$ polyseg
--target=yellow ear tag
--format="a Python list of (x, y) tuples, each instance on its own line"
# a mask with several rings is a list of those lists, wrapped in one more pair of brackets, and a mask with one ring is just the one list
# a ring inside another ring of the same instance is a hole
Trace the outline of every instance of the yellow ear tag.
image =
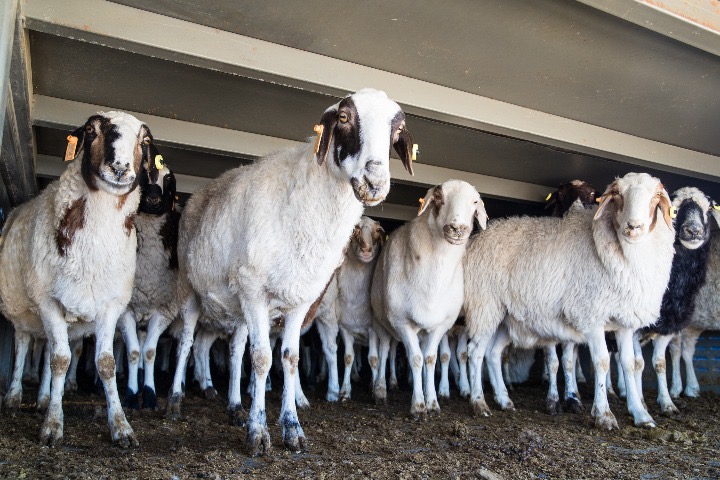
[(75, 157), (75, 155), (78, 139), (76, 136), (70, 135), (67, 138), (68, 142), (64, 158), (64, 161), (72, 161)]
[(674, 207), (670, 207), (670, 212), (669, 210), (670, 218), (675, 219), (677, 216), (678, 212), (677, 208), (673, 206)]
[(418, 153), (419, 153), (419, 145), (417, 144), (413, 144), (411, 157), (412, 161), (416, 161)]
[(155, 156), (155, 167), (158, 169), (156, 170), (161, 170), (163, 169), (165, 165), (164, 161), (163, 156), (158, 154), (158, 155)]
[(314, 149), (314, 153), (317, 154), (319, 150), (322, 136), (324, 129), (324, 125), (320, 124), (314, 126), (314, 131), (315, 131), (317, 135)]
[(552, 192), (548, 194), (545, 199), (546, 203), (552, 196)]
[(720, 210), (720, 205), (713, 201), (712, 207), (716, 210)]

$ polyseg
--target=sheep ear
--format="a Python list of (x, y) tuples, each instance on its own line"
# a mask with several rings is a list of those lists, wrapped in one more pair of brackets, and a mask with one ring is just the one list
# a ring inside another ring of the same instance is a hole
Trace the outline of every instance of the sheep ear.
[(316, 127), (316, 131), (318, 135), (318, 139), (316, 143), (315, 154), (318, 165), (323, 165), (326, 159), (331, 142), (333, 133), (337, 122), (337, 107), (332, 107), (323, 114), (319, 124)]
[(602, 214), (609, 203), (613, 200), (613, 196), (609, 193), (604, 193), (600, 200), (600, 204), (593, 218), (593, 220), (597, 220)]
[(674, 215), (671, 214), (672, 204), (669, 197), (667, 192), (663, 187), (662, 192), (658, 206), (662, 211), (664, 219), (668, 227), (672, 230), (673, 228), (673, 224), (672, 219)]
[(420, 206), (418, 212), (418, 216), (422, 215), (423, 213), (434, 200), (435, 197), (434, 192), (436, 187), (431, 187), (428, 191), (425, 197), (419, 200), (420, 202)]
[(413, 145), (411, 136), (406, 127), (404, 122), (403, 122), (398, 133), (398, 137), (393, 146), (400, 157), (405, 168), (411, 175), (414, 175), (412, 166), (413, 156)]
[(715, 220), (718, 225), (719, 227), (720, 225), (720, 205), (715, 202), (714, 200), (711, 200), (711, 206), (710, 213)]
[(379, 243), (381, 248), (384, 247), (385, 242), (386, 240), (387, 234), (383, 228), (379, 225), (377, 225), (377, 233), (379, 236)]
[(475, 213), (475, 217), (479, 225), (482, 230), (486, 230), (487, 226), (487, 222), (489, 217), (486, 212), (483, 200), (479, 200), (479, 201), (476, 207)]
[(86, 125), (83, 125), (72, 132), (72, 134), (68, 136), (68, 143), (64, 159), (66, 161), (70, 161), (77, 157), (84, 148), (84, 137), (85, 133)]

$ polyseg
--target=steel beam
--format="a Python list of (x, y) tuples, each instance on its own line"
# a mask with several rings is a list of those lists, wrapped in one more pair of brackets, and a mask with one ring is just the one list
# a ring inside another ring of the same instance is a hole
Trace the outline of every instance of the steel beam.
[(151, 56), (317, 92), (336, 97), (369, 85), (382, 89), (401, 104), (407, 113), (445, 122), (535, 142), (575, 152), (599, 156), (639, 166), (653, 168), (720, 182), (720, 157), (715, 156), (607, 129), (380, 70), (176, 19), (129, 7), (99, 0), (30, 0), (25, 4), (24, 13), (27, 28)]

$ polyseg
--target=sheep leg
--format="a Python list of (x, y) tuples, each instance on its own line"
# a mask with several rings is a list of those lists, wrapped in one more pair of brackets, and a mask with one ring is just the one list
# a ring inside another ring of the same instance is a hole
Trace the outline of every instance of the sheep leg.
[(687, 329), (683, 332), (682, 339), (682, 358), (685, 362), (686, 374), (686, 385), (684, 391), (685, 396), (695, 398), (700, 396), (700, 387), (695, 372), (693, 364), (693, 359), (695, 350), (695, 346), (698, 338), (702, 332), (698, 330), (693, 330)]
[(586, 334), (591, 357), (595, 371), (595, 388), (593, 405), (591, 414), (595, 420), (595, 427), (610, 430), (618, 427), (615, 417), (611, 411), (609, 405), (607, 398), (606, 381), (610, 358), (605, 340), (605, 335), (603, 327), (599, 327)]
[(40, 413), (46, 412), (50, 401), (51, 381), (52, 377), (50, 365), (50, 346), (44, 349), (42, 369), (38, 391), (38, 396), (36, 406), (36, 410)]
[(15, 339), (15, 363), (10, 388), (3, 400), (3, 407), (14, 414), (20, 407), (22, 400), (22, 380), (25, 362), (29, 347), (30, 342), (32, 338), (30, 334), (21, 331), (16, 328), (14, 337)]
[(659, 335), (654, 339), (653, 346), (653, 352), (652, 361), (657, 376), (658, 388), (658, 404), (660, 405), (661, 413), (665, 415), (679, 414), (679, 411), (672, 401), (668, 390), (666, 372), (666, 350), (668, 345), (672, 339), (674, 335)]
[(450, 351), (449, 372), (451, 377), (454, 381), (455, 385), (459, 388), (459, 374), (460, 376), (457, 354), (457, 337), (453, 335), (448, 335), (448, 344)]
[[(411, 415), (416, 419), (418, 419), (426, 414), (426, 407), (423, 389), (422, 368), (423, 370), (423, 353), (421, 349), (418, 334), (408, 325), (403, 322), (393, 322), (397, 325), (400, 324), (397, 330), (401, 340), (405, 346), (408, 360), (412, 373), (413, 393), (412, 398)], [(432, 363), (434, 375), (434, 358)]]
[(634, 380), (640, 401), (644, 408), (648, 409), (644, 399), (642, 380), (642, 374), (645, 364), (642, 351), (642, 347), (640, 343), (640, 339), (639, 332), (634, 332), (632, 337), (634, 358), (635, 360), (635, 369), (633, 379)]
[(125, 363), (124, 354), (125, 350), (121, 336), (115, 336), (113, 343), (113, 353), (116, 364), (116, 376), (122, 378), (125, 374)]
[(490, 416), (491, 412), (486, 402), (484, 395), (482, 381), (482, 365), (485, 354), (492, 338), (492, 334), (484, 333), (471, 338), (468, 345), (470, 382), (471, 390), (470, 400), (471, 406), (474, 414), (481, 416)]
[(635, 380), (635, 370), (638, 365), (636, 361), (633, 345), (633, 332), (629, 329), (619, 329), (615, 333), (622, 366), (626, 380), (627, 402), (628, 410), (633, 416), (635, 425), (652, 428), (656, 426), (655, 422), (643, 406)]
[(183, 327), (178, 348), (176, 369), (167, 402), (167, 415), (172, 419), (178, 419), (180, 416), (180, 408), (182, 400), (182, 394), (185, 377), (185, 369), (189, 353), (193, 343), (193, 337), (196, 324), (200, 314), (200, 307), (196, 298), (193, 294), (184, 304), (181, 308), (181, 316), (183, 323)]
[(488, 364), (488, 372), (495, 396), (495, 400), (502, 410), (511, 411), (515, 410), (513, 402), (510, 400), (507, 388), (503, 379), (502, 372), (502, 355), (506, 347), (510, 345), (511, 341), (506, 328), (501, 325), (497, 330), (494, 336), (489, 350), (486, 355)]
[[(441, 372), (441, 377), (438, 389), (438, 395), (440, 399), (445, 402), (448, 402), (450, 398), (449, 374), (451, 355), (451, 350), (447, 333), (445, 333), (440, 340), (439, 353)], [(427, 404), (427, 397), (426, 402)]]
[(71, 360), (68, 371), (66, 375), (65, 386), (65, 393), (77, 391), (77, 370), (79, 359), (82, 354), (83, 348), (83, 339), (79, 338), (70, 343), (71, 351)]
[(618, 394), (621, 399), (625, 399), (627, 394), (626, 393), (626, 380), (621, 364), (619, 352), (615, 352), (613, 355), (617, 367), (618, 383)]
[[(242, 406), (241, 399), (241, 382), (242, 362), (248, 337), (248, 326), (244, 323), (240, 323), (235, 329), (230, 339), (230, 362), (229, 367), (230, 371), (228, 393), (228, 409), (230, 424), (240, 426), (245, 426), (246, 420), (246, 413)], [(217, 394), (212, 386), (212, 382), (209, 369), (210, 359), (210, 349), (218, 335), (214, 333), (208, 341), (207, 350), (207, 354), (205, 358), (207, 368), (205, 374), (209, 382), (206, 391), (209, 389)]]
[[(360, 370), (361, 372), (362, 366), (361, 349), (359, 345), (355, 344), (354, 349), (355, 360), (352, 367), (351, 376), (351, 381), (358, 383), (361, 381)], [(393, 368), (391, 363), (391, 375), (390, 382), (392, 382), (392, 372)], [(392, 353), (391, 355), (391, 361), (392, 359)]]
[(169, 373), (170, 367), (170, 359), (173, 340), (168, 338), (159, 338), (157, 342), (156, 354), (159, 360), (159, 364), (158, 367), (161, 372), (165, 373)]
[(302, 409), (309, 408), (310, 403), (305, 394), (302, 388), (301, 379), (299, 373), (295, 377), (295, 403), (296, 407)]
[(210, 352), (212, 345), (219, 335), (212, 331), (201, 328), (198, 332), (194, 340), (193, 348), (194, 370), (194, 374), (195, 380), (199, 383), (201, 391), (205, 394), (206, 398), (215, 398), (218, 392), (214, 389), (210, 369)]
[(354, 337), (350, 332), (343, 328), (341, 332), (345, 348), (344, 363), (345, 364), (342, 388), (340, 394), (341, 400), (349, 400), (351, 396), (352, 385), (351, 387), (352, 367), (355, 361), (354, 342)]
[(562, 356), (565, 385), (565, 392), (563, 404), (563, 409), (572, 413), (580, 413), (585, 410), (580, 400), (577, 384), (577, 375), (575, 369), (579, 364), (577, 360), (578, 345), (576, 343), (566, 342), (562, 344)]
[(376, 404), (387, 404), (387, 398), (386, 369), (391, 340), (390, 336), (387, 332), (383, 331), (378, 334), (379, 345), (378, 352), (379, 356), (378, 361), (378, 366), (377, 379), (373, 386), (373, 393)]
[(296, 404), (296, 391), (298, 378), (299, 348), (301, 326), (312, 302), (295, 308), (288, 312), (285, 319), (285, 325), (283, 330), (281, 347), (284, 382), (282, 405), (280, 416), (280, 423), (282, 427), (283, 443), (286, 448), (294, 452), (303, 451), (306, 445), (306, 439), (297, 415)]
[(576, 383), (587, 383), (587, 379), (584, 374), (578, 353), (579, 347), (576, 343), (575, 346), (574, 351), (575, 365)]
[(46, 343), (46, 339), (35, 338), (33, 344), (32, 360), (31, 364), (30, 381), (32, 383), (39, 383), (40, 379), (40, 372), (44, 359), (43, 353)]
[(554, 344), (545, 347), (545, 371), (548, 372), (548, 379), (549, 383), (547, 396), (546, 399), (546, 411), (551, 415), (556, 415), (561, 413), (561, 409), (557, 381), (557, 374), (559, 366), (559, 361), (557, 356), (556, 345)]
[[(424, 381), (424, 401), (426, 408), (427, 414), (439, 414), (440, 410), (435, 385), (435, 369), (439, 346), (442, 339), (452, 323), (448, 325), (439, 327), (428, 333), (424, 343), (425, 376)], [(447, 384), (447, 360), (445, 363), (445, 380)], [(446, 351), (445, 354), (449, 361), (449, 355)], [(448, 389), (448, 398), (449, 396), (449, 385), (447, 385)], [(446, 350), (450, 348), (446, 346)]]
[(133, 314), (130, 310), (126, 310), (121, 316), (118, 322), (118, 326), (122, 334), (123, 340), (126, 346), (128, 357), (128, 380), (125, 398), (125, 406), (131, 409), (140, 409), (138, 393), (139, 391), (138, 384), (138, 374), (140, 355), (140, 348), (137, 333), (137, 326), (135, 318)]
[(113, 340), (117, 321), (122, 311), (115, 311), (108, 309), (105, 318), (96, 320), (95, 327), (96, 344), (95, 357), (96, 368), (104, 387), (108, 411), (108, 421), (113, 442), (124, 448), (131, 446), (138, 446), (139, 444), (130, 425), (127, 420), (120, 401), (116, 382), (115, 361), (113, 354)]
[(509, 346), (502, 350), (501, 357), (501, 363), (502, 377), (508, 391), (514, 391), (512, 380), (510, 373), (510, 357), (511, 347)]
[(672, 383), (670, 393), (671, 398), (678, 398), (682, 390), (681, 365), (680, 359), (681, 357), (681, 334), (674, 334), (669, 346), (672, 364)]
[(397, 370), (396, 372), (397, 364), (397, 354), (398, 342), (395, 338), (390, 338), (389, 343), (389, 376), (388, 385), (390, 389), (397, 389), (398, 387)]
[(468, 399), (471, 392), (468, 377), (467, 364), (468, 366), (468, 336), (467, 332), (463, 331), (458, 335), (458, 340), (456, 354), (458, 360), (459, 374), (459, 382), (458, 386), (460, 390), (460, 394), (461, 398)]
[(148, 323), (147, 334), (143, 347), (143, 357), (145, 365), (144, 381), (142, 399), (142, 407), (155, 410), (158, 408), (154, 374), (156, 355), (159, 338), (163, 331), (168, 327), (172, 320), (159, 313), (155, 313), (151, 317)]
[(374, 328), (368, 328), (368, 363), (371, 369), (371, 383), (374, 388), (378, 375), (379, 353), (379, 337)]
[[(25, 356), (22, 377), (22, 382), (32, 383), (33, 379), (32, 364), (32, 360), (34, 349), (34, 340), (31, 336), (31, 343), (33, 346), (31, 349), (29, 345)], [(35, 375), (39, 382), (39, 377), (36, 371)], [(15, 341), (15, 345), (17, 345), (17, 338)]]
[[(316, 320), (316, 326), (320, 337), (325, 360), (327, 364), (328, 379), (328, 384), (326, 398), (327, 402), (336, 402), (338, 399), (338, 394), (340, 390), (338, 379), (337, 350), (337, 340), (338, 328), (336, 323), (329, 324), (319, 320)], [(345, 389), (345, 381), (343, 384), (343, 392)]]
[(607, 392), (608, 396), (613, 403), (619, 403), (619, 398), (616, 393), (613, 387), (612, 377), (611, 372), (612, 369), (609, 367), (607, 371), (606, 380)]
[(59, 306), (51, 301), (41, 306), (40, 313), (48, 340), (49, 354), (50, 363), (49, 368), (51, 377), (50, 392), (50, 399), (43, 424), (41, 427), (39, 437), (41, 445), (53, 447), (61, 443), (63, 436), (63, 428), (64, 416), (62, 408), (62, 399), (64, 392), (65, 375), (69, 366), (71, 354), (70, 350), (66, 323)]
[(269, 433), (267, 427), (265, 404), (265, 382), (272, 363), (272, 349), (270, 343), (268, 311), (266, 305), (258, 302), (247, 301), (241, 302), (243, 316), (246, 320), (246, 324), (248, 328), (250, 345), (250, 353), (253, 381), (252, 401), (247, 423), (247, 436), (246, 445), (251, 455), (255, 456), (269, 453), (271, 446)]

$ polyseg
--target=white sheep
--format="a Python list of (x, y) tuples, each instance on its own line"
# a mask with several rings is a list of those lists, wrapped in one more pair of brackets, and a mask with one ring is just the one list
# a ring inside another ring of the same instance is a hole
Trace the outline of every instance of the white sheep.
[[(370, 303), (370, 287), (377, 258), (386, 235), (379, 223), (364, 215), (355, 227), (342, 264), (335, 276), (335, 280), (324, 296), (317, 314), (315, 322), (323, 346), (323, 350), (328, 366), (328, 387), (326, 399), (331, 402), (341, 399), (346, 400), (351, 398), (351, 374), (355, 359), (354, 344), (356, 339), (363, 344), (368, 343), (368, 332), (372, 325), (372, 313)], [(344, 376), (341, 390), (338, 381), (337, 350), (337, 332), (341, 332), (344, 345)]]
[[(177, 232), (180, 215), (175, 209), (176, 182), (173, 173), (167, 166), (154, 145), (150, 145), (150, 166), (140, 178), (141, 199), (135, 221), (138, 245), (134, 284), (129, 305), (118, 321), (118, 328), (122, 333), (127, 350), (128, 364), (128, 384), (125, 403), (130, 408), (139, 408), (138, 390), (138, 371), (141, 361), (144, 365), (143, 408), (157, 409), (157, 402), (154, 375), (154, 366), (158, 340), (177, 315), (179, 308), (177, 304), (175, 286), (177, 279)], [(138, 338), (138, 327), (147, 328), (147, 335), (141, 347)]]
[[(483, 357), (491, 340), (494, 347), (487, 357), (489, 375), (495, 391), (495, 399), (504, 410), (514, 408), (502, 379), (500, 348), (511, 341), (522, 347), (559, 342), (588, 343), (595, 368), (595, 395), (592, 414), (598, 427), (610, 429), (618, 426), (608, 404), (605, 383), (609, 360), (605, 339), (605, 329), (615, 331), (624, 370), (632, 373), (634, 366), (632, 332), (654, 322), (659, 314), (662, 297), (668, 282), (673, 253), (674, 232), (670, 215), (670, 199), (659, 180), (647, 174), (630, 173), (609, 185), (596, 212), (574, 211), (561, 218), (511, 218), (494, 223), (484, 232), (470, 240), (465, 261), (465, 302), (466, 322), (471, 341), (469, 346), (472, 393), (471, 403), (476, 413), (486, 415), (490, 413), (483, 395), (481, 373)], [(628, 383), (628, 406), (636, 425), (655, 426), (653, 420), (641, 403), (633, 382)]]
[[(429, 412), (439, 412), (434, 379), (436, 358), (440, 341), (458, 318), (463, 301), (463, 258), (466, 243), (473, 229), (474, 219), (485, 229), (487, 217), (481, 198), (473, 186), (461, 180), (450, 180), (428, 190), (417, 217), (396, 230), (390, 235), (377, 263), (371, 289), (374, 334), (369, 355), (369, 362), (372, 368), (376, 401), (384, 402), (387, 394), (385, 380), (385, 362), (391, 337), (402, 341), (406, 349), (408, 361), (413, 373), (413, 392), (411, 415), (419, 416)], [(425, 333), (422, 346), (418, 337), (419, 332)], [(425, 379), (420, 377), (425, 367)]]
[(37, 197), (13, 212), (3, 235), (0, 253), (0, 294), (2, 311), (20, 334), (47, 335), (52, 379), (49, 405), (40, 433), (41, 444), (56, 445), (63, 437), (62, 397), (66, 372), (70, 362), (69, 334), (75, 324), (93, 327), (96, 338), (96, 365), (106, 392), (109, 424), (113, 441), (123, 446), (138, 445), (121, 407), (115, 379), (115, 361), (112, 354), (112, 343), (117, 321), (130, 299), (135, 268), (136, 242), (134, 220), (140, 197), (138, 182), (144, 171), (152, 138), (148, 127), (131, 115), (119, 111), (93, 115), (72, 135), (78, 139), (79, 152), (74, 156), (75, 147), (68, 147), (69, 155), (77, 157), (57, 181), (51, 184)]
[[(254, 454), (266, 452), (270, 447), (265, 410), (265, 381), (272, 359), (269, 338), (272, 319), (282, 319), (282, 354), (284, 389), (280, 420), (285, 447), (295, 451), (305, 448), (305, 436), (298, 420), (295, 402), (300, 330), (310, 307), (318, 298), (342, 260), (343, 250), (365, 206), (377, 205), (384, 200), (390, 188), (389, 151), (394, 145), (407, 169), (411, 170), (412, 145), (402, 110), (382, 92), (365, 88), (325, 110), (320, 123), (317, 140), (267, 156), (251, 165), (230, 170), (193, 195), (184, 210), (180, 225), (178, 250), (180, 267), (178, 289), (184, 326), (179, 349), (178, 365), (185, 364), (192, 341), (192, 334), (200, 313), (217, 327), (226, 327), (230, 334), (231, 371), (240, 364), (245, 335), (241, 330), (249, 331), (251, 363), (256, 379), (248, 423), (247, 448)], [(177, 416), (182, 395), (180, 378), (177, 371), (168, 401), (169, 413)], [(239, 395), (229, 395), (230, 409), (242, 410)]]

